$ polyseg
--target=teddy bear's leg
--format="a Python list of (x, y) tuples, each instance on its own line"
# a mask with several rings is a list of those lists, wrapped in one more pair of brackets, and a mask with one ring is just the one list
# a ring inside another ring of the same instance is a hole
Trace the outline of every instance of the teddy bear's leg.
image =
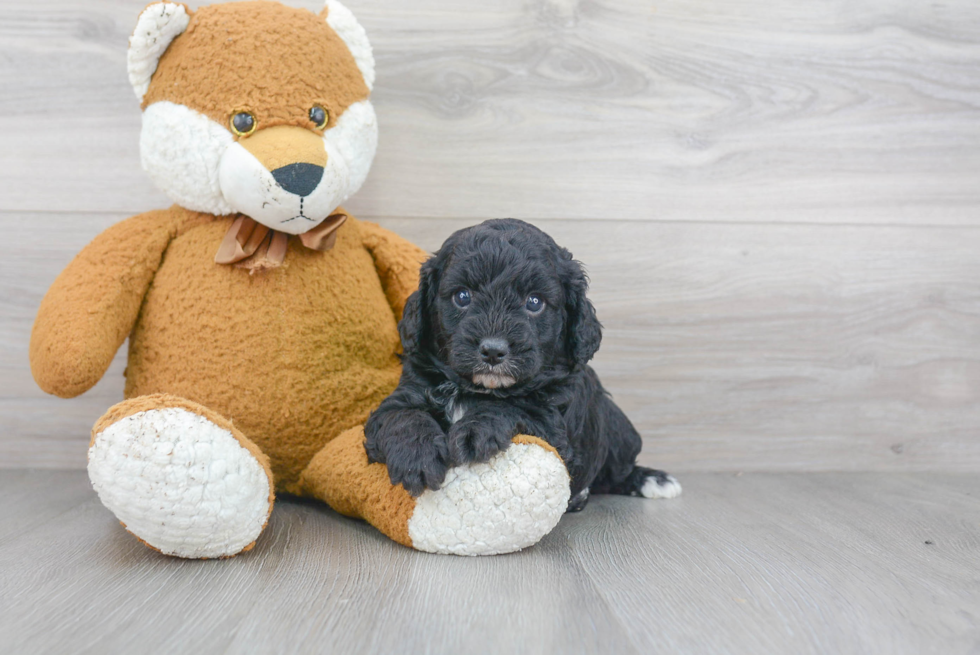
[(88, 460), (89, 477), (103, 504), (111, 510), (125, 527), (141, 541), (164, 554), (188, 558), (229, 557), (250, 549), (267, 523), (273, 504), (273, 481), (268, 458), (225, 418), (202, 406), (175, 396), (156, 394), (133, 398), (113, 406), (93, 427)]
[(536, 437), (518, 436), (509, 448), (485, 463), (457, 467), (450, 470), (442, 487), (438, 491), (428, 490), (415, 499), (400, 485), (392, 486), (385, 465), (369, 462), (364, 447), (364, 428), (358, 427), (341, 434), (320, 451), (306, 468), (299, 481), (302, 493), (321, 499), (342, 514), (365, 519), (389, 537), (404, 545), (428, 552), (462, 555), (489, 555), (513, 552), (533, 545), (554, 528), (565, 511), (570, 497), (569, 477), (566, 468), (554, 448)]

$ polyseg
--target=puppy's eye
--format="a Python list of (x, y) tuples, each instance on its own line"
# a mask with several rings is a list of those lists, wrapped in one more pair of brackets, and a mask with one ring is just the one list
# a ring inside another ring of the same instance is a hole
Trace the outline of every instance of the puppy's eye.
[(246, 136), (252, 133), (256, 127), (256, 122), (254, 116), (248, 112), (239, 112), (232, 115), (230, 122), (232, 132), (237, 136)]
[(466, 308), (471, 302), (471, 295), (469, 290), (465, 289), (460, 289), (453, 293), (453, 301), (456, 306), (460, 308)]
[(309, 118), (315, 125), (317, 129), (322, 129), (326, 127), (329, 119), (329, 114), (323, 107), (316, 105), (309, 110)]
[(545, 301), (538, 296), (533, 294), (528, 297), (525, 305), (525, 309), (532, 314), (538, 314), (545, 306)]

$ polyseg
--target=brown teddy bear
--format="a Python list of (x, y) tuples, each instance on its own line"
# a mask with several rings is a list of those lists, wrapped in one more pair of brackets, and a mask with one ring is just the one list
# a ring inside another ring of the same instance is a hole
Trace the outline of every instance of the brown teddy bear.
[(320, 15), (265, 1), (213, 5), (195, 10), (168, 1), (151, 4), (140, 16), (128, 53), (130, 79), (143, 107), (141, 154), (144, 169), (177, 204), (125, 220), (97, 236), (56, 279), (41, 305), (30, 340), (32, 373), (43, 390), (67, 398), (83, 393), (100, 379), (120, 345), (130, 337), (124, 402), (111, 408), (93, 427), (88, 469), (101, 500), (138, 539), (167, 554), (197, 558), (230, 556), (251, 548), (268, 521), (275, 490), (322, 499), (341, 514), (364, 518), (394, 540), (426, 551), (463, 554), (507, 553), (538, 542), (559, 520), (568, 502), (568, 474), (553, 448), (537, 438), (522, 437), (490, 462), (451, 470), (444, 486), (415, 498), (390, 483), (385, 466), (367, 461), (361, 427), (372, 409), (395, 388), (400, 374), (398, 323), (407, 296), (417, 287), (422, 250), (374, 224), (358, 221), (338, 206), (363, 184), (376, 149), (377, 124), (369, 96), (374, 79), (374, 60), (363, 28), (342, 4), (329, 0)]

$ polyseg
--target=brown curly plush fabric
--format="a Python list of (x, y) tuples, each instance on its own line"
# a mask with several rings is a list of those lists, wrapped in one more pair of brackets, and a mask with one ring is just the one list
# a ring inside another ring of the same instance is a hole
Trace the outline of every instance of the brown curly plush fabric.
[(363, 427), (359, 426), (341, 434), (316, 455), (303, 472), (300, 479), (299, 492), (325, 501), (336, 511), (347, 516), (366, 519), (369, 523), (397, 542), (410, 547), (412, 543), (408, 530), (408, 523), (415, 509), (415, 501), (402, 486), (392, 486), (385, 465), (369, 462), (363, 445), (364, 437)]
[(36, 382), (45, 392), (67, 398), (74, 397), (91, 388), (102, 376), (136, 321), (144, 295), (160, 264), (163, 253), (179, 226), (172, 211), (162, 210), (145, 213), (110, 228), (95, 238), (57, 278), (46, 294), (36, 317), (29, 348), (31, 367)]
[(236, 267), (214, 264), (213, 257), (234, 217), (215, 217), (175, 207), (134, 217), (108, 229), (85, 248), (55, 281), (41, 305), (29, 349), (34, 376), (45, 391), (65, 397), (77, 396), (96, 383), (131, 330), (126, 386), (126, 398), (166, 392), (205, 406), (228, 419), (269, 457), (278, 489), (290, 489), (307, 463), (333, 437), (364, 422), (370, 412), (396, 386), (400, 370), (397, 324), (406, 298), (417, 285), (418, 268), (426, 253), (391, 232), (351, 217), (339, 230), (335, 247), (325, 253), (311, 250), (292, 238), (282, 267), (255, 276)]
[[(203, 7), (192, 13), (187, 30), (172, 43), (160, 60), (150, 88), (143, 101), (143, 107), (165, 100), (191, 107), (225, 126), (232, 114), (243, 110), (253, 112), (259, 129), (279, 125), (294, 125), (313, 129), (308, 110), (315, 104), (326, 108), (330, 118), (327, 128), (334, 126), (335, 121), (350, 104), (368, 97), (369, 91), (344, 42), (325, 22), (326, 10), (318, 16), (306, 10), (286, 7), (274, 1), (220, 4)], [(303, 35), (302, 48), (296, 48), (297, 35)]]

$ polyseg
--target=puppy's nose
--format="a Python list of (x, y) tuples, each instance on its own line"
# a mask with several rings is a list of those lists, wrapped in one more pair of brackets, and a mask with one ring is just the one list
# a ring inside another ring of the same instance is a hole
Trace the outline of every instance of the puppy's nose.
[(482, 360), (491, 365), (495, 365), (504, 360), (509, 353), (509, 348), (507, 343), (500, 339), (484, 339), (480, 344), (479, 349)]

